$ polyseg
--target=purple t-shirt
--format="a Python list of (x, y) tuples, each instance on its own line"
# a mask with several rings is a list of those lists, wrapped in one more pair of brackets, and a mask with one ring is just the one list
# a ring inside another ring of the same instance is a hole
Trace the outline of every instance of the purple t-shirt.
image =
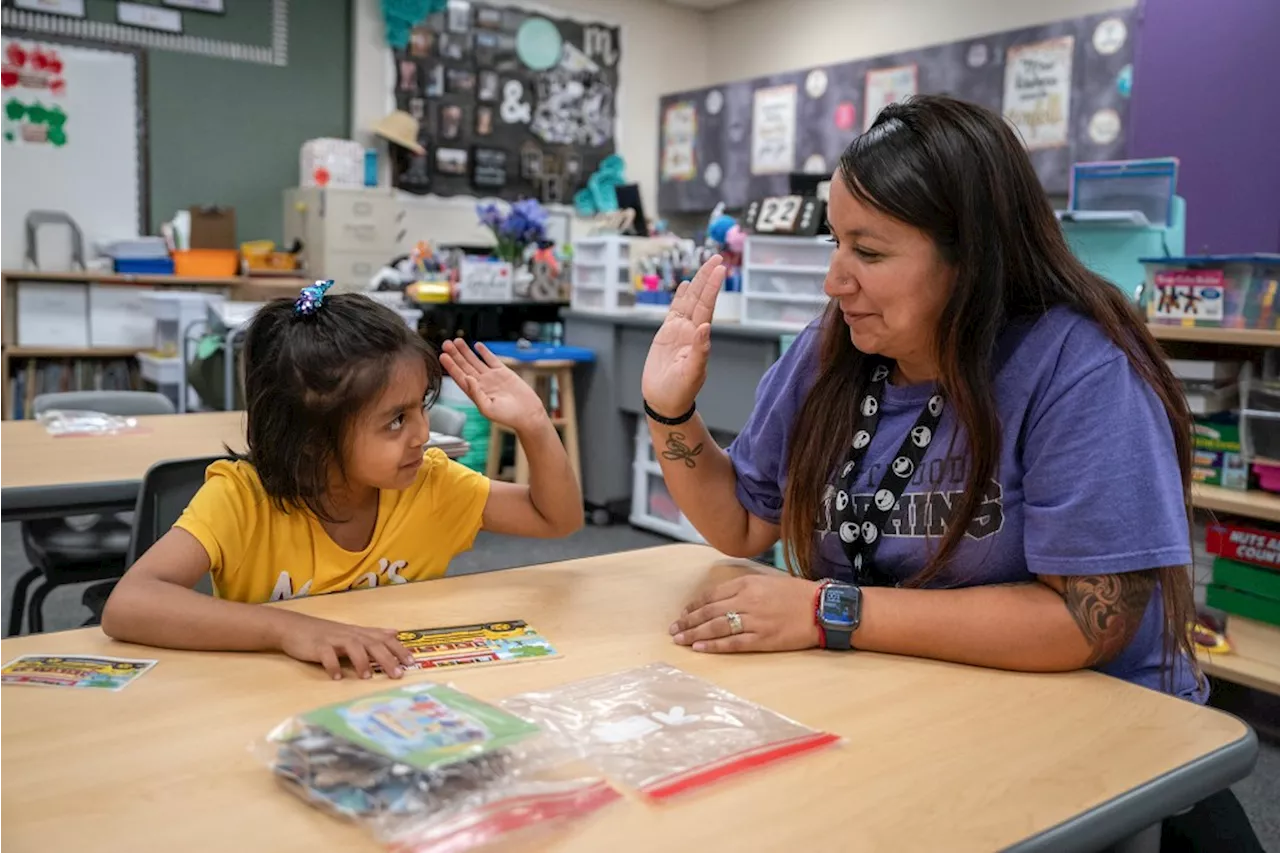
[[(1190, 540), (1172, 431), (1160, 399), (1095, 323), (1065, 308), (1055, 308), (1039, 319), (1010, 326), (998, 342), (994, 391), (1002, 429), (997, 477), (988, 484), (984, 500), (949, 569), (934, 585), (955, 587), (1031, 581), (1034, 575), (1108, 574), (1191, 563)], [(728, 451), (736, 472), (738, 499), (749, 512), (771, 523), (780, 522), (788, 444), (795, 417), (818, 372), (819, 329), (815, 321), (761, 380), (751, 418)], [(955, 415), (948, 407), (915, 476), (889, 518), (874, 561), (902, 581), (918, 572), (942, 537), (951, 506), (963, 490), (967, 469), (966, 439), (956, 431)], [(882, 475), (934, 389), (932, 384), (885, 387), (879, 426), (858, 473), (855, 504), (862, 513), (878, 486)], [(1158, 690), (1163, 690), (1163, 608), (1157, 590), (1130, 645), (1099, 671)], [(820, 536), (817, 570), (824, 576), (851, 580), (852, 572), (834, 528), (836, 486), (826, 487), (815, 529)], [(1205, 700), (1184, 660), (1179, 662), (1172, 692), (1197, 701)]]

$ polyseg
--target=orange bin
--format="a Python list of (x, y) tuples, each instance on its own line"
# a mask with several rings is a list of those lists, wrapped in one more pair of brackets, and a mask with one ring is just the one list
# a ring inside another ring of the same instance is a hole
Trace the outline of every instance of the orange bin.
[(239, 271), (239, 252), (234, 249), (192, 249), (173, 252), (174, 274), (178, 276), (216, 278), (227, 278), (236, 276)]

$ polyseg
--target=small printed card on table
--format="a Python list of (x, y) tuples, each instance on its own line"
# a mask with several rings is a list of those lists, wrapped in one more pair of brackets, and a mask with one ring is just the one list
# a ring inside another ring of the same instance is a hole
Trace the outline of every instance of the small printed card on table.
[(521, 620), (512, 620), (451, 627), (399, 631), (397, 638), (414, 655), (415, 665), (406, 669), (424, 670), (455, 666), (493, 664), (558, 657), (559, 653), (544, 636)]
[(0, 684), (102, 689), (113, 691), (122, 690), (156, 664), (155, 660), (128, 659), (104, 656), (64, 655), (24, 655), (4, 665), (0, 672)]

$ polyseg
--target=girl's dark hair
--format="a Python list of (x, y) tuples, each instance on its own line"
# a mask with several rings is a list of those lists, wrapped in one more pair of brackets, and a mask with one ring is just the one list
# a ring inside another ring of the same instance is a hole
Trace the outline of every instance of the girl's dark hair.
[[(968, 439), (968, 478), (938, 547), (909, 586), (924, 586), (944, 571), (978, 510), (988, 481), (996, 474), (1001, 442), (993, 382), (993, 358), (998, 337), (1011, 321), (1042, 316), (1053, 306), (1065, 305), (1096, 322), (1160, 398), (1171, 425), (1190, 523), (1191, 421), (1185, 398), (1139, 313), (1115, 286), (1086, 268), (1071, 252), (1022, 143), (1001, 117), (984, 108), (943, 96), (921, 96), (884, 108), (869, 131), (853, 140), (840, 159), (839, 177), (858, 201), (925, 232), (954, 271), (955, 282), (935, 333), (941, 386)], [(783, 537), (800, 573), (812, 577), (815, 548), (812, 532), (824, 485), (841, 463), (857, 415), (849, 401), (863, 396), (865, 356), (856, 350), (834, 301), (822, 320), (819, 374), (800, 411), (788, 452), (788, 476), (782, 518)], [(1190, 578), (1185, 567), (1161, 567), (1157, 575), (1163, 599), (1166, 673), (1170, 674), (1178, 651), (1194, 661), (1188, 625), (1194, 611)]]
[(423, 338), (394, 311), (360, 294), (325, 295), (323, 303), (310, 314), (297, 315), (292, 298), (268, 302), (253, 318), (245, 334), (244, 357), (248, 450), (243, 457), (254, 466), (268, 497), (278, 509), (305, 508), (321, 518), (332, 522), (323, 502), (334, 466), (343, 474), (344, 454), (353, 421), (385, 390), (395, 360), (404, 357), (421, 359), (426, 367), (428, 386), (424, 406), (436, 399), (443, 374), (436, 354)]

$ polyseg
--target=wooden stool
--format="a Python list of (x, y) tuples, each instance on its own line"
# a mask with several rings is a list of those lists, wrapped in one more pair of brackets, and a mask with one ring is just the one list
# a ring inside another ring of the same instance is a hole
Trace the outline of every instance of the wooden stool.
[[(575, 477), (581, 484), (580, 458), (573, 371), (577, 362), (565, 359), (525, 361), (501, 357), (502, 362), (510, 368), (537, 392), (562, 438)], [(500, 473), (503, 436), (514, 431), (494, 423), (491, 427), (486, 468), (486, 475), (491, 479), (498, 479)], [(529, 468), (527, 455), (516, 437), (516, 463), (513, 483), (524, 484), (529, 483)], [(553, 385), (558, 392), (558, 415), (553, 407), (552, 391)]]

